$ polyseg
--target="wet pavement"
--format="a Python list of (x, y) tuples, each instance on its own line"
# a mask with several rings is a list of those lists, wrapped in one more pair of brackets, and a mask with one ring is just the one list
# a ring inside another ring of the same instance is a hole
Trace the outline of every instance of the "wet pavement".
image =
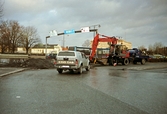
[[(124, 69), (139, 70), (153, 69), (166, 68), (167, 68), (167, 62), (154, 62), (156, 63), (151, 62), (147, 62), (145, 65), (139, 64), (141, 63), (134, 64), (130, 64), (126, 66), (121, 64), (119, 64), (114, 67), (115, 66), (110, 66), (106, 65), (105, 67), (110, 67), (114, 69)], [(99, 64), (93, 66), (97, 67), (102, 67), (102, 65), (97, 65)]]
[[(91, 65), (94, 67), (92, 68), (97, 67), (111, 67), (113, 69), (121, 69), (125, 70), (126, 69), (135, 70), (139, 70), (154, 69), (167, 68), (167, 63), (162, 62), (156, 63), (149, 63), (151, 62), (147, 63), (144, 65), (138, 64), (136, 65), (130, 64), (127, 66), (122, 65), (118, 64), (118, 65), (114, 67), (115, 66), (109, 66), (97, 65), (99, 64), (95, 65)], [(29, 69), (30, 68), (21, 68), (17, 67), (19, 68), (11, 67), (0, 67), (0, 77), (6, 76), (9, 75), (13, 73), (15, 73)]]
[[(98, 76), (96, 74), (93, 80), (92, 78), (93, 83), (89, 80), (91, 80), (91, 78), (86, 80), (88, 80), (87, 84), (92, 87), (109, 95), (121, 101), (129, 104), (145, 111), (151, 114), (155, 114), (155, 113), (159, 114), (163, 114), (167, 113), (167, 107), (166, 109), (167, 103), (167, 68), (163, 69), (145, 70), (142, 71), (140, 70), (112, 70), (108, 71), (108, 73), (106, 69), (102, 70), (104, 71), (98, 72)], [(99, 76), (99, 75), (103, 75), (104, 77), (103, 78)]]
[[(110, 66), (96, 67), (92, 68), (89, 72), (84, 71), (81, 75), (75, 74), (77, 73), (72, 74), (68, 72), (64, 72), (63, 74), (59, 74), (55, 69), (51, 69), (39, 70), (41, 69), (28, 70), (0, 78), (0, 113), (5, 114), (46, 114), (56, 114), (54, 113), (63, 114), (112, 114), (142, 114), (146, 113), (155, 114), (167, 114), (167, 107), (167, 69), (166, 64), (155, 64), (157, 65), (151, 63), (146, 65), (131, 65), (127, 67), (119, 65), (115, 67)], [(151, 66), (155, 68), (151, 69)]]

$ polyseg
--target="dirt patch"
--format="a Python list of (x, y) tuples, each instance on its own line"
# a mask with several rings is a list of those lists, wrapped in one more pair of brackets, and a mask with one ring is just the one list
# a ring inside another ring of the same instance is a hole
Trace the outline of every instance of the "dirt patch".
[(26, 60), (15, 60), (17, 59), (13, 60), (10, 60), (10, 62), (6, 64), (1, 64), (0, 67), (21, 67), (26, 68), (41, 69), (49, 69), (54, 68), (54, 62), (56, 62), (52, 59), (48, 59), (34, 58), (30, 58)]

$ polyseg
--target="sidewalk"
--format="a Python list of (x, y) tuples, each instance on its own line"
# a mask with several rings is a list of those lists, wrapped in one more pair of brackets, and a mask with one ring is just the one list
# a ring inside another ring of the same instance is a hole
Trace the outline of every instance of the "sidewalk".
[(1, 77), (11, 74), (23, 71), (27, 68), (21, 68), (7, 67), (3, 67), (1, 68), (0, 66), (0, 77)]

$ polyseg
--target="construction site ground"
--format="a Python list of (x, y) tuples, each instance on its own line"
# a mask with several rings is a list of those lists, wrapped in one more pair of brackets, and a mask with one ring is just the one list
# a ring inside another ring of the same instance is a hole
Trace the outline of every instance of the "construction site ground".
[[(8, 75), (14, 73), (22, 71), (29, 69), (29, 70), (36, 69), (55, 69), (55, 63), (54, 65), (55, 60), (53, 59), (34, 58), (30, 58), (24, 61), (20, 61), (15, 62), (17, 61), (12, 61), (8, 63), (2, 64), (1, 62), (0, 67), (0, 77)], [(167, 62), (148, 62), (144, 65), (139, 64), (141, 63), (135, 64), (137, 65), (131, 64), (127, 65), (127, 66), (119, 64), (115, 66), (102, 65), (98, 64), (91, 64), (91, 69), (95, 68), (96, 67), (109, 67), (114, 70), (114, 69), (131, 70), (143, 70), (152, 69), (167, 68)]]
[(1, 63), (0, 66), (0, 77), (3, 76), (4, 76), (14, 73), (22, 71), (29, 69), (51, 69), (55, 68), (54, 65), (55, 60), (54, 59), (50, 59), (36, 58), (28, 58), (30, 59), (22, 60), (24, 59), (19, 60), (15, 59), (11, 59), (8, 63)]
[(23, 60), (25, 59), (9, 59), (11, 60), (7, 63), (2, 63), (1, 62), (0, 67), (13, 67), (26, 68), (41, 69), (47, 69), (54, 68), (54, 64), (55, 60), (54, 59), (50, 59), (36, 58), (31, 58), (27, 59)]

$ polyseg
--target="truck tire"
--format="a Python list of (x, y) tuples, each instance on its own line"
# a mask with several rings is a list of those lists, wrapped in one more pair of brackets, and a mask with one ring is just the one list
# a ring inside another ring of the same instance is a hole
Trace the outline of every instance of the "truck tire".
[(80, 68), (78, 70), (78, 74), (82, 74), (83, 70), (81, 65)]
[(109, 65), (114, 65), (115, 62), (117, 65), (117, 59), (111, 58), (109, 58)]
[(129, 64), (129, 60), (130, 59), (127, 58), (123, 59), (122, 65), (123, 64), (124, 65), (128, 65)]
[(133, 64), (137, 64), (137, 61), (133, 61)]
[(63, 71), (63, 69), (57, 69), (57, 71), (61, 74)]
[(72, 69), (68, 70), (71, 72), (69, 73), (74, 73), (74, 70)]
[(141, 63), (143, 66), (146, 62), (146, 60), (144, 59), (143, 60), (142, 58)]

